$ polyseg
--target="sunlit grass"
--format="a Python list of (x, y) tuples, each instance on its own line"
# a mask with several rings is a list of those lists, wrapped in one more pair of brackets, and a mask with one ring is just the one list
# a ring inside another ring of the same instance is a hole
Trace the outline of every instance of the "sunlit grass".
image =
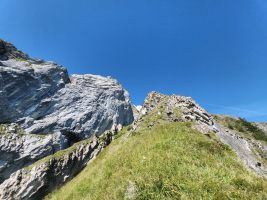
[(129, 198), (136, 199), (242, 199), (267, 199), (267, 185), (266, 181), (247, 171), (231, 150), (226, 146), (191, 129), (189, 124), (183, 123), (162, 123), (155, 126), (151, 129), (143, 129), (126, 140), (123, 135), (117, 139), (110, 145), (84, 170), (75, 178), (60, 189), (47, 196), (47, 199), (61, 200), (68, 199), (87, 199), (98, 200), (125, 199)]

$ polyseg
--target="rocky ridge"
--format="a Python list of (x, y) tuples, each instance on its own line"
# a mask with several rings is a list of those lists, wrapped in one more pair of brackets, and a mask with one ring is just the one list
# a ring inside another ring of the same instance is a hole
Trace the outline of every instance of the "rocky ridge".
[[(267, 156), (267, 147), (266, 143), (259, 140), (256, 140), (250, 137), (245, 137), (237, 131), (231, 130), (223, 125), (217, 116), (215, 118), (193, 100), (192, 98), (188, 97), (173, 95), (165, 95), (155, 92), (151, 92), (147, 97), (137, 119), (134, 123), (134, 130), (138, 130), (139, 126), (144, 124), (145, 122), (149, 128), (153, 126), (161, 119), (172, 122), (189, 122), (193, 123), (193, 127), (202, 133), (210, 137), (210, 133), (215, 133), (219, 140), (224, 143), (231, 147), (233, 151), (235, 151), (238, 156), (247, 167), (258, 175), (267, 178), (267, 167), (264, 160), (266, 160)], [(146, 116), (149, 116), (150, 121), (146, 121)], [(237, 118), (231, 118), (232, 121), (239, 119)], [(155, 120), (151, 120), (154, 116)], [(265, 130), (261, 125), (260, 127)]]
[[(157, 116), (164, 118), (168, 121), (175, 122), (193, 122), (196, 129), (205, 134), (207, 134), (211, 131), (217, 131), (212, 116), (204, 109), (200, 106), (190, 97), (171, 95), (170, 96), (161, 94), (156, 92), (150, 92), (147, 97), (142, 108), (141, 108), (139, 117), (134, 124), (137, 124), (144, 119), (143, 118), (147, 114), (152, 113)], [(153, 122), (149, 124), (152, 126)]]

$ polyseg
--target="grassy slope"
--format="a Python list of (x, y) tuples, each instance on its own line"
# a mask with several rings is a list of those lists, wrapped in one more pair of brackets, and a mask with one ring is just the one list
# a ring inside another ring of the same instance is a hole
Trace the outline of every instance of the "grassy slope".
[(214, 117), (216, 121), (217, 121), (225, 127), (238, 132), (241, 134), (246, 137), (251, 138), (265, 142), (267, 142), (267, 136), (265, 132), (252, 123), (249, 122), (244, 119), (240, 118), (235, 118), (227, 116), (219, 115), (215, 115)]
[[(216, 120), (218, 122), (223, 126), (233, 131), (237, 134), (244, 138), (246, 138), (249, 142), (251, 138), (252, 139), (257, 140), (257, 142), (261, 143), (261, 145), (267, 145), (267, 135), (264, 131), (260, 129), (254, 124), (249, 122), (244, 119), (240, 118), (234, 118), (229, 116), (217, 115), (213, 116)], [(256, 145), (253, 146), (254, 153), (261, 156), (257, 158), (267, 166), (267, 152), (260, 148)]]
[(122, 136), (117, 139), (110, 145), (86, 168), (75, 178), (60, 189), (49, 195), (47, 199), (61, 200), (68, 199), (89, 199), (98, 200), (125, 199), (125, 197), (131, 197), (134, 199), (229, 199), (267, 199), (267, 182), (247, 171), (231, 150), (226, 146), (195, 131), (190, 128), (190, 124), (161, 122), (150, 129), (143, 128), (141, 132), (136, 133), (127, 140)]

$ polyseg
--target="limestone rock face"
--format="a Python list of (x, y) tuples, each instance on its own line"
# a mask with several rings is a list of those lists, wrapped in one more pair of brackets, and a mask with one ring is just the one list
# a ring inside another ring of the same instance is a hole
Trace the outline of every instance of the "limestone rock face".
[(23, 129), (22, 134), (18, 134), (12, 130), (7, 134), (0, 134), (0, 183), (15, 171), (59, 150), (70, 146), (76, 142), (90, 137), (93, 135), (101, 135), (105, 131), (110, 129), (115, 125), (129, 125), (134, 119), (128, 93), (115, 79), (94, 75), (74, 75), (70, 77), (64, 67), (55, 63), (31, 58), (22, 52), (16, 49), (13, 45), (0, 39), (0, 124), (10, 124), (14, 123)]
[(57, 187), (64, 183), (72, 178), (86, 166), (88, 162), (96, 157), (102, 150), (107, 145), (112, 141), (112, 135), (109, 131), (100, 137), (102, 138), (96, 138), (88, 139), (77, 144), (70, 148), (58, 153), (54, 155), (39, 161), (32, 166), (23, 169), (16, 172), (8, 179), (0, 185), (0, 199), (3, 200), (17, 199), (24, 200), (37, 200), (41, 199), (46, 195)]
[(57, 151), (68, 147), (68, 143), (67, 138), (63, 135), (59, 133), (55, 134), (51, 134), (44, 136), (31, 134), (27, 134), (16, 125), (1, 125), (0, 138), (0, 184), (6, 179), (14, 172), (44, 157), (54, 153)]
[[(44, 117), (47, 113), (47, 108), (45, 100), (50, 97), (51, 97), (68, 83), (70, 83), (66, 69), (58, 65), (48, 62), (44, 62), (40, 63), (29, 60), (10, 59), (5, 61), (0, 61), (0, 123), (13, 122), (26, 123), (30, 119), (38, 119)], [(25, 126), (30, 126), (29, 122)]]
[(132, 109), (134, 118), (135, 120), (138, 119), (140, 113), (140, 109), (139, 111), (138, 108), (134, 105), (132, 105)]
[(118, 124), (127, 125), (133, 121), (133, 116), (128, 95), (128, 93), (118, 84), (116, 80), (99, 76), (91, 75), (73, 75), (71, 78), (71, 83), (67, 85), (56, 93), (53, 97), (49, 97), (41, 101), (40, 108), (44, 107), (46, 108), (45, 113), (46, 115), (36, 120), (32, 119), (32, 117), (27, 117), (22, 126), (25, 128), (26, 132), (35, 133), (49, 133), (55, 131), (60, 131), (64, 134), (74, 136), (80, 138), (86, 138), (94, 134), (101, 134), (106, 130), (111, 128), (113, 124)]
[[(7, 56), (6, 60), (2, 59), (0, 62), (0, 123), (10, 123), (15, 122), (19, 124), (29, 133), (47, 134), (60, 131), (65, 134), (72, 134), (72, 136), (80, 138), (86, 138), (95, 133), (100, 134), (106, 130), (111, 128), (113, 124), (120, 124), (125, 125), (133, 122), (133, 115), (128, 94), (117, 81), (111, 78), (92, 75), (73, 75), (70, 79), (65, 68), (54, 63), (34, 60), (19, 54), (20, 57), (11, 58)], [(2, 41), (0, 43), (4, 43), (7, 52), (20, 52), (12, 47), (8, 48), (9, 44)]]

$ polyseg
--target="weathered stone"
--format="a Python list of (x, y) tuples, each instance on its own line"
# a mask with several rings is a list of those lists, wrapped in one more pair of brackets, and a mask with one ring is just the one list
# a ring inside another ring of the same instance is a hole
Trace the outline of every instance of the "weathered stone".
[(60, 66), (49, 63), (27, 65), (24, 61), (9, 60), (2, 62), (4, 66), (0, 66), (0, 122), (17, 122), (29, 133), (35, 133), (46, 134), (59, 131), (74, 134), (80, 138), (85, 138), (95, 134), (100, 134), (111, 127), (114, 123), (125, 125), (133, 122), (133, 116), (129, 99), (128, 94), (116, 80), (94, 75), (73, 75), (70, 81), (66, 70)]
[[(113, 124), (129, 125), (133, 120), (133, 115), (128, 93), (118, 82), (110, 77), (105, 77), (94, 75), (74, 75), (69, 77), (66, 69), (60, 65), (50, 62), (33, 59), (17, 49), (11, 44), (0, 39), (0, 62), (0, 124), (8, 124), (15, 123), (22, 127), (25, 132), (21, 135), (15, 133), (11, 126), (9, 136), (1, 136), (0, 175), (0, 182), (9, 177), (10, 173), (30, 164), (41, 158), (71, 145), (75, 142), (91, 137), (93, 135), (100, 135), (105, 131), (111, 129)], [(43, 135), (43, 137), (36, 136), (31, 134), (36, 134)], [(7, 148), (8, 144), (12, 144), (12, 148)], [(12, 141), (19, 141), (13, 144)]]
[[(212, 116), (205, 110), (195, 102), (192, 98), (183, 96), (171, 95), (170, 96), (161, 94), (156, 92), (150, 92), (146, 99), (143, 106), (140, 111), (140, 115), (139, 117), (141, 121), (143, 116), (147, 114), (147, 113), (151, 112), (155, 109), (157, 109), (157, 114), (160, 115), (167, 120), (175, 122), (181, 121), (186, 122), (194, 122), (194, 127), (203, 133), (207, 133), (211, 131), (216, 131), (216, 127), (214, 126), (214, 122)], [(150, 126), (154, 126), (151, 123)]]
[(90, 160), (94, 159), (112, 140), (112, 132), (107, 132), (100, 138), (96, 138), (89, 139), (79, 143), (72, 147), (47, 158), (45, 158), (32, 166), (25, 168), (14, 173), (10, 178), (0, 185), (0, 200), (9, 200), (13, 199), (22, 200), (37, 200), (41, 199), (46, 195), (57, 187), (64, 183), (72, 178), (86, 166)]
[[(224, 124), (219, 121), (221, 120), (217, 120), (216, 122), (215, 120), (215, 126), (216, 126), (218, 130), (216, 134), (221, 141), (226, 144), (234, 151), (235, 151), (237, 155), (247, 167), (258, 175), (267, 178), (267, 166), (261, 163), (262, 160), (266, 160), (267, 156), (267, 147), (266, 143), (259, 141), (256, 140), (249, 137), (245, 137), (245, 135), (240, 135), (239, 131), (228, 129)], [(216, 115), (217, 118), (221, 118), (222, 119), (226, 117), (228, 118), (232, 118), (234, 122), (234, 120), (238, 120), (238, 118), (236, 118), (228, 116), (220, 115)], [(261, 151), (261, 154), (257, 153)]]
[(68, 141), (66, 137), (60, 133), (51, 134), (44, 136), (30, 134), (26, 134), (19, 132), (19, 134), (15, 128), (15, 130), (9, 129), (5, 134), (1, 133), (0, 136), (0, 183), (2, 183), (5, 179), (9, 178), (10, 174), (44, 157), (54, 153), (57, 151), (68, 147)]

